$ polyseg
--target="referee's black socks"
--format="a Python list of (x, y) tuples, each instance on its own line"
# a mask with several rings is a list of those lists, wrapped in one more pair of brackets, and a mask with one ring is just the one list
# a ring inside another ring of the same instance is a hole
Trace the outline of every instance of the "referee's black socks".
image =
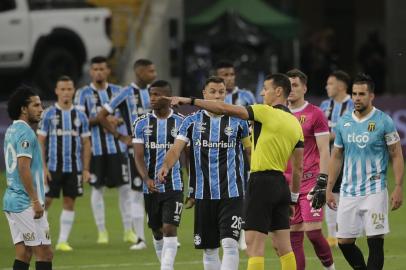
[(36, 261), (36, 270), (52, 270), (52, 262), (48, 261)]
[(379, 270), (383, 269), (384, 261), (384, 248), (383, 250), (384, 243), (384, 239), (382, 238), (368, 238), (367, 241), (369, 249), (369, 254), (367, 266), (368, 270)]
[(13, 266), (13, 270), (28, 270), (29, 268), (29, 264), (19, 260), (15, 259)]
[(340, 248), (345, 258), (352, 268), (356, 270), (367, 270), (367, 267), (365, 263), (363, 255), (360, 249), (356, 246), (354, 241), (354, 243), (348, 244), (339, 244), (339, 248)]

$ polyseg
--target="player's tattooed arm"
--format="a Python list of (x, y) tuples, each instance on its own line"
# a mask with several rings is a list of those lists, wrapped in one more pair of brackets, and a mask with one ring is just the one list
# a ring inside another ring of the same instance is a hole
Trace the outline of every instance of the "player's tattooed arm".
[(398, 209), (402, 205), (403, 199), (403, 188), (404, 166), (404, 160), (402, 152), (401, 144), (399, 141), (393, 144), (388, 145), (388, 149), (389, 153), (392, 163), (395, 180), (395, 187), (391, 195), (391, 209), (394, 210)]

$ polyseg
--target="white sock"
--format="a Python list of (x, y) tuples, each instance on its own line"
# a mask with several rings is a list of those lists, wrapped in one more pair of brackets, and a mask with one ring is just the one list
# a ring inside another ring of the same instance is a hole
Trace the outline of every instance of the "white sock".
[(219, 249), (217, 248), (215, 249), (205, 249), (203, 254), (203, 258), (204, 270), (220, 270), (221, 268), (221, 264), (219, 256)]
[(163, 237), (163, 245), (161, 261), (161, 270), (173, 270), (174, 268), (174, 263), (177, 252), (177, 236), (173, 237)]
[(132, 229), (131, 218), (131, 188), (130, 186), (126, 184), (127, 185), (123, 185), (118, 188), (119, 198), (119, 206), (121, 214), (122, 221), (124, 228), (125, 231)]
[(144, 202), (143, 193), (138, 191), (134, 191), (133, 193), (132, 191), (131, 211), (132, 213), (134, 230), (139, 238), (145, 241), (144, 224)]
[(221, 240), (221, 244), (223, 249), (223, 256), (221, 266), (221, 270), (238, 270), (239, 260), (238, 242), (235, 240), (231, 238), (225, 238)]
[[(335, 211), (329, 208), (330, 207), (325, 207), (325, 217), (327, 228), (328, 233), (328, 237), (336, 237), (336, 233), (337, 225), (336, 226), (337, 220), (337, 211)], [(334, 192), (335, 199), (336, 197), (336, 201), (338, 204), (338, 197)]]
[(328, 267), (324, 267), (325, 270), (335, 270), (335, 268), (334, 263)]
[(162, 253), (163, 249), (163, 245), (164, 243), (163, 239), (157, 240), (154, 238), (153, 239), (153, 243), (157, 257), (158, 257), (159, 262), (161, 262)]
[(103, 196), (104, 190), (103, 188), (98, 188), (92, 187), (91, 196), (91, 205), (95, 221), (96, 224), (99, 232), (105, 231), (106, 230), (105, 223), (105, 211), (104, 200)]
[(60, 216), (60, 231), (59, 236), (58, 243), (67, 242), (74, 220), (75, 213), (76, 212), (63, 209)]

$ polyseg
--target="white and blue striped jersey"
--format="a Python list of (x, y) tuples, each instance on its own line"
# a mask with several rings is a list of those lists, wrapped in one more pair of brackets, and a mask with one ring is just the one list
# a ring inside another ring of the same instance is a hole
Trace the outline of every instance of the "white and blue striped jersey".
[(360, 120), (355, 116), (354, 112), (348, 112), (340, 119), (336, 127), (336, 136), (334, 146), (340, 148), (344, 148), (344, 166), (342, 183), (340, 192), (341, 196), (350, 197), (364, 196), (381, 192), (387, 188), (387, 171), (389, 160), (389, 155), (387, 146), (400, 141), (400, 139), (392, 119), (385, 113), (375, 108), (368, 115)]
[[(108, 104), (113, 97), (117, 96), (120, 92), (120, 86), (108, 83), (107, 89), (97, 90), (93, 83), (78, 90), (76, 94), (74, 103), (77, 108), (85, 113), (89, 119), (98, 117), (96, 116), (101, 110), (104, 104)], [(107, 154), (114, 154), (127, 151), (127, 146), (115, 138), (112, 134), (108, 132), (106, 133), (101, 125), (95, 125), (90, 128), (91, 133), (92, 151), (92, 156), (99, 156)], [(126, 134), (126, 129), (125, 125), (121, 125), (118, 130), (121, 134)], [(120, 118), (122, 117), (118, 109), (114, 113), (114, 117)]]
[(242, 89), (235, 87), (233, 91), (227, 94), (224, 101), (225, 103), (243, 106), (247, 106), (255, 104), (256, 102), (255, 98), (252, 92), (248, 90)]
[[(181, 170), (179, 161), (178, 160), (169, 172), (165, 184), (160, 183), (157, 176), (160, 168), (162, 167), (166, 153), (173, 144), (178, 132), (180, 126), (183, 120), (182, 116), (172, 111), (166, 119), (160, 119), (152, 112), (138, 117), (134, 124), (134, 128), (133, 143), (140, 143), (144, 144), (144, 159), (149, 177), (155, 180), (155, 185), (159, 192), (178, 191), (183, 191), (183, 184)], [(143, 188), (144, 193), (148, 194), (149, 192), (145, 182)]]
[(47, 166), (50, 171), (54, 172), (58, 171), (65, 172), (75, 172), (82, 171), (82, 145), (81, 138), (88, 137), (91, 135), (89, 129), (89, 123), (85, 113), (74, 107), (66, 110), (63, 109), (57, 104), (46, 109), (43, 114), (42, 119), (37, 130), (37, 134), (47, 137)]
[(347, 95), (343, 102), (338, 102), (331, 98), (323, 101), (320, 105), (320, 108), (324, 113), (328, 121), (328, 123), (330, 130), (331, 131), (335, 132), (334, 129), (337, 124), (338, 121), (346, 112), (351, 111), (354, 109), (354, 105), (350, 95)]
[(42, 151), (34, 131), (25, 121), (17, 120), (7, 129), (4, 142), (4, 153), (6, 169), (6, 174), (7, 186), (3, 200), (3, 210), (9, 212), (19, 213), (31, 206), (31, 200), (24, 187), (18, 171), (18, 157), (27, 157), (31, 159), (30, 170), (33, 182), (34, 189), (36, 190), (39, 202), (43, 205), (45, 200), (44, 181), (43, 175), (44, 175), (42, 159)]
[(238, 118), (226, 116), (210, 116), (205, 110), (201, 110), (185, 118), (181, 125), (177, 138), (190, 144), (189, 196), (196, 199), (210, 199), (214, 200), (221, 199), (238, 197), (243, 196), (244, 192), (243, 187), (244, 171), (244, 167), (242, 155), (242, 139), (249, 136), (248, 122)]

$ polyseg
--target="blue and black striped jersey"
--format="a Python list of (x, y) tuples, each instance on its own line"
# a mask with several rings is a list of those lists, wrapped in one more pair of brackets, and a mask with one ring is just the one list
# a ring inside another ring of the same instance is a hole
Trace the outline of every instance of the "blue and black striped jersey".
[(226, 116), (210, 116), (205, 110), (201, 110), (185, 118), (179, 130), (177, 138), (190, 144), (190, 171), (189, 196), (196, 199), (222, 199), (243, 196), (243, 188), (244, 170), (242, 160), (242, 139), (249, 136), (248, 122), (238, 118)]
[[(101, 110), (103, 105), (109, 103), (111, 99), (120, 93), (120, 87), (109, 83), (106, 89), (97, 90), (93, 84), (90, 85), (82, 88), (77, 91), (75, 98), (75, 104), (78, 109), (86, 113), (89, 119), (97, 117), (98, 112)], [(101, 125), (95, 125), (90, 128), (91, 132), (92, 146), (92, 152), (93, 156), (100, 156), (106, 154), (114, 154), (122, 152), (126, 152), (127, 148), (123, 143), (113, 137), (111, 133), (105, 132)], [(126, 129), (124, 125), (119, 126), (119, 132), (126, 135)], [(116, 110), (113, 115), (119, 118), (122, 117), (119, 110)]]
[[(163, 163), (166, 153), (174, 142), (183, 119), (184, 118), (180, 115), (171, 111), (170, 115), (165, 119), (160, 119), (153, 113), (148, 113), (137, 118), (134, 124), (134, 128), (133, 143), (139, 143), (144, 144), (144, 158), (149, 177), (155, 180), (156, 187), (160, 192), (175, 191), (179, 191), (183, 190), (183, 184), (179, 161), (176, 162), (173, 168), (169, 172), (165, 184), (160, 183), (158, 180), (157, 174)], [(143, 192), (148, 194), (148, 189), (144, 182)]]
[(319, 107), (324, 113), (328, 121), (328, 123), (330, 130), (334, 132), (335, 126), (336, 126), (339, 119), (348, 111), (352, 111), (354, 107), (354, 105), (350, 95), (347, 95), (343, 102), (337, 102), (333, 99), (329, 99), (325, 100), (321, 103)]
[(242, 89), (235, 87), (235, 88), (232, 92), (228, 93), (227, 94), (224, 101), (225, 103), (243, 106), (247, 106), (252, 105), (256, 103), (256, 100), (252, 92), (248, 90)]
[(53, 172), (57, 171), (68, 172), (82, 171), (82, 147), (81, 138), (90, 136), (89, 123), (85, 114), (79, 110), (73, 107), (67, 110), (63, 110), (57, 103), (53, 106), (51, 106), (44, 111), (42, 119), (37, 130), (37, 134), (47, 137), (46, 153), (47, 166), (49, 170)]

